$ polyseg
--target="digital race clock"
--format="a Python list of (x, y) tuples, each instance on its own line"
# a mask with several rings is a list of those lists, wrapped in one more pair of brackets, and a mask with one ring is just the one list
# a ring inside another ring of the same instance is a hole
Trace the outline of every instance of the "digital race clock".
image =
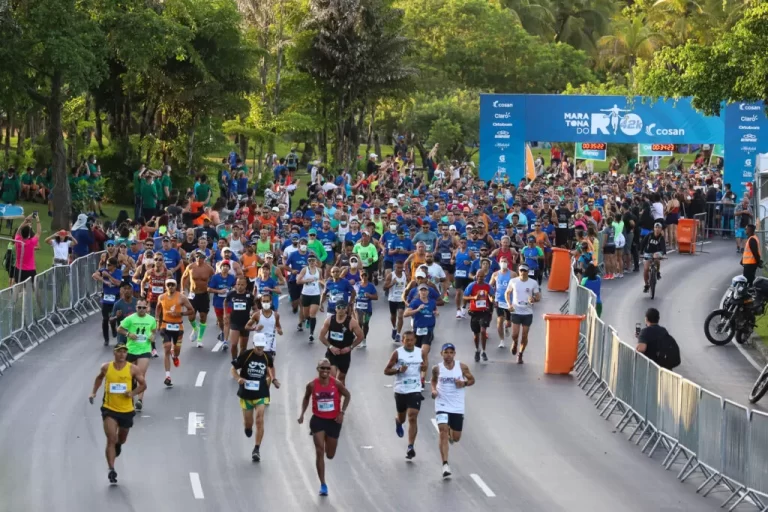
[(651, 144), (651, 151), (658, 152), (674, 152), (675, 146), (674, 144)]
[(607, 144), (605, 143), (599, 142), (596, 142), (592, 143), (581, 143), (582, 151), (596, 150), (600, 151), (601, 150), (606, 150), (607, 146)]

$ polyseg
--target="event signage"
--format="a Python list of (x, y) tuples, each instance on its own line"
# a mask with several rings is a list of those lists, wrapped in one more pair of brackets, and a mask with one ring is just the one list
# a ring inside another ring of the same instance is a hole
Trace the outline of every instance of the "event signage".
[(724, 158), (725, 153), (724, 150), (724, 145), (722, 144), (715, 144), (712, 149), (711, 157), (715, 157)]
[(646, 143), (644, 144), (638, 144), (638, 157), (670, 156), (672, 156), (674, 151), (674, 144), (666, 144), (662, 143), (656, 144), (650, 144)]
[(574, 158), (578, 160), (585, 160), (604, 161), (606, 160), (607, 144), (603, 142), (587, 142), (583, 143), (575, 143), (575, 149)]
[(752, 181), (756, 154), (768, 151), (768, 123), (761, 103), (735, 103), (724, 107), (720, 116), (706, 116), (693, 108), (690, 98), (653, 101), (645, 97), (562, 95), (505, 95), (483, 94), (480, 99), (480, 178), (490, 180), (502, 170), (515, 184), (523, 177), (525, 169), (525, 142), (621, 143), (658, 145), (657, 150), (663, 149), (666, 145), (689, 144), (723, 144), (723, 151), (728, 150), (729, 158), (725, 160), (725, 180), (731, 183), (735, 192), (740, 193), (745, 182)]
[(725, 160), (725, 181), (731, 183), (733, 189), (739, 194), (738, 190), (744, 190), (746, 183), (752, 183), (754, 177), (754, 171), (756, 167), (758, 154), (768, 152), (768, 120), (766, 116), (763, 102), (748, 103), (742, 102), (728, 105), (725, 109), (725, 122), (726, 130), (724, 142), (724, 147), (729, 156)]

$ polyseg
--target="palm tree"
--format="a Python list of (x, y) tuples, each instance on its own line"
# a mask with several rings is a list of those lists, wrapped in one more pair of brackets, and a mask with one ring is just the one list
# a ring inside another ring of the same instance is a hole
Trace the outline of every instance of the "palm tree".
[(514, 17), (516, 17), (520, 25), (529, 33), (549, 41), (553, 40), (555, 35), (554, 27), (555, 25), (555, 16), (552, 4), (550, 0), (507, 0), (503, 3)]
[(702, 30), (707, 24), (708, 14), (697, 0), (657, 0), (648, 11), (649, 15), (648, 21), (661, 32), (665, 34), (666, 41), (673, 46), (678, 46), (684, 44), (691, 39), (698, 39), (706, 34), (706, 30)]
[(597, 42), (601, 36), (609, 31), (611, 18), (617, 10), (618, 6), (614, 0), (560, 0), (554, 6), (555, 23), (554, 28), (555, 32), (554, 41), (567, 43), (576, 48), (592, 53), (596, 50)]
[(643, 15), (626, 13), (615, 17), (612, 26), (614, 34), (601, 37), (598, 43), (598, 59), (600, 63), (613, 71), (627, 71), (631, 72), (639, 58), (650, 59), (656, 49), (664, 43), (664, 38), (660, 33), (653, 31), (647, 23)]

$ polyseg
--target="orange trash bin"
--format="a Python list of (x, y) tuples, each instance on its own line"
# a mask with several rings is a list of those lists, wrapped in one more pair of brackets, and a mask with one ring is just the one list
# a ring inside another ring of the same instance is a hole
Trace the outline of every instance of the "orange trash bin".
[(546, 325), (546, 340), (545, 361), (544, 374), (569, 374), (573, 369), (577, 359), (580, 324), (587, 316), (581, 315), (544, 314)]
[(678, 220), (677, 234), (678, 246), (678, 253), (684, 253), (695, 254), (698, 226), (698, 220), (682, 218)]
[(552, 264), (547, 287), (549, 291), (567, 291), (570, 283), (571, 269), (571, 256), (569, 250), (561, 248), (552, 248), (553, 255), (552, 260)]

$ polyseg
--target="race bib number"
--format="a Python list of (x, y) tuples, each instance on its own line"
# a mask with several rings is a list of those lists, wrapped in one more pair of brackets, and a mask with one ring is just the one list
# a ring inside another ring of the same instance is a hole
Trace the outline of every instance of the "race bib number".
[(529, 306), (530, 304), (530, 302), (526, 300), (522, 300), (524, 301), (518, 301), (518, 306), (525, 307)]
[(483, 308), (487, 307), (487, 301), (485, 300), (477, 300), (476, 302), (476, 306), (479, 308)]
[(260, 380), (245, 380), (244, 385), (244, 389), (250, 391), (259, 391), (260, 387)]
[(152, 293), (155, 294), (159, 294), (163, 293), (164, 290), (162, 286), (152, 286), (151, 289)]
[(558, 226), (558, 228), (562, 229), (566, 229), (567, 227), (567, 223), (559, 223)]
[(237, 302), (233, 304), (233, 310), (236, 311), (245, 311), (246, 309), (246, 304), (242, 302)]
[(218, 294), (219, 297), (221, 297), (225, 298), (227, 295), (229, 290), (227, 289), (225, 289), (225, 290), (219, 293)]
[(333, 293), (335, 294), (331, 294), (330, 299), (331, 302), (335, 303), (341, 301), (343, 298), (343, 294), (337, 293)]
[(420, 336), (427, 335), (429, 330), (429, 328), (427, 327), (420, 327), (416, 328), (416, 335)]
[(147, 335), (139, 334), (138, 334), (136, 338), (136, 342), (146, 342), (147, 337), (145, 336)]
[(448, 414), (446, 413), (440, 413), (436, 414), (436, 423), (439, 424), (447, 424), (448, 422)]
[(124, 394), (127, 390), (127, 384), (125, 383), (110, 383), (109, 386), (109, 392), (112, 394)]
[(535, 273), (536, 273), (535, 269), (529, 269), (529, 277), (535, 277)]
[(368, 308), (368, 304), (367, 302), (363, 302), (359, 301), (357, 302), (356, 303), (356, 309), (361, 310), (367, 310)]
[(415, 385), (421, 381), (417, 378), (407, 378), (403, 380), (403, 385), (407, 386), (411, 386)]
[(441, 253), (441, 258), (444, 260), (450, 260), (451, 258), (451, 253)]
[(165, 330), (169, 332), (178, 332), (180, 329), (180, 324), (173, 323), (170, 323), (166, 324)]
[(108, 303), (114, 303), (116, 300), (116, 296), (112, 294), (104, 294), (103, 297), (103, 302)]
[(467, 277), (467, 271), (465, 270), (456, 270), (455, 275), (457, 277), (463, 278)]
[(497, 307), (503, 309), (509, 309), (509, 305), (506, 302), (502, 301), (497, 301)]
[(330, 334), (330, 339), (334, 340), (335, 341), (342, 341), (344, 336), (344, 334), (339, 332), (331, 331)]
[(330, 399), (317, 400), (317, 407), (319, 412), (333, 412), (335, 409), (335, 405), (334, 400)]

